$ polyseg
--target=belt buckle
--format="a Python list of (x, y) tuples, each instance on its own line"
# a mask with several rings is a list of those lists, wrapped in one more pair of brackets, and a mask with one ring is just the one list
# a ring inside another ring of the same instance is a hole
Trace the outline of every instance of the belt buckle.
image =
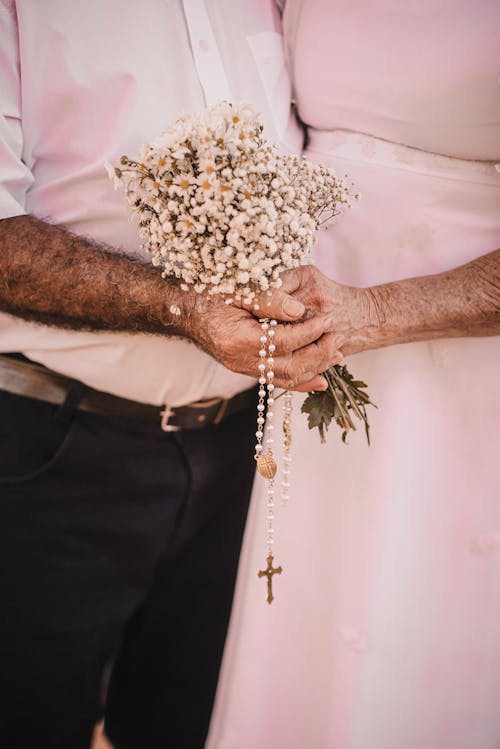
[(179, 431), (180, 427), (173, 425), (169, 424), (170, 418), (175, 415), (175, 411), (165, 404), (165, 408), (160, 412), (161, 419), (160, 420), (160, 426), (163, 431), (168, 432), (172, 432)]

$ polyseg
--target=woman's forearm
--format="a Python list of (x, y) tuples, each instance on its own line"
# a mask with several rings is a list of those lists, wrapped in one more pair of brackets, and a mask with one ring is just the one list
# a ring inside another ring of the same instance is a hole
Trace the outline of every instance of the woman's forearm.
[(370, 324), (368, 335), (371, 343), (377, 346), (446, 337), (495, 335), (500, 333), (500, 250), (496, 250), (467, 264), (439, 274), (401, 280), (364, 290), (364, 302)]
[(283, 290), (300, 300), (305, 306), (309, 316), (326, 315), (330, 331), (345, 335), (346, 341), (342, 348), (345, 355), (402, 343), (451, 337), (500, 335), (500, 250), (496, 250), (460, 267), (439, 274), (405, 279), (367, 288), (347, 286), (328, 278), (312, 265), (283, 273)]

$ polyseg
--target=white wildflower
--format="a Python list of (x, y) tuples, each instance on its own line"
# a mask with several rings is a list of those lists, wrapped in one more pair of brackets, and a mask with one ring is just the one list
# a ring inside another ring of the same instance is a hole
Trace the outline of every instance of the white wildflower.
[(150, 252), (153, 265), (162, 269), (162, 276), (179, 278), (182, 289), (194, 288), (198, 293), (221, 294), (229, 298), (252, 300), (257, 292), (282, 285), (280, 275), (284, 270), (310, 263), (310, 249), (319, 226), (337, 215), (344, 206), (349, 204), (349, 186), (326, 167), (312, 164), (294, 155), (282, 155), (264, 139), (261, 122), (249, 104), (221, 102), (196, 113), (182, 113), (159, 138), (141, 149), (137, 161), (123, 156), (117, 168), (106, 162), (105, 167), (116, 187), (122, 186), (133, 214), (138, 216), (144, 249)]

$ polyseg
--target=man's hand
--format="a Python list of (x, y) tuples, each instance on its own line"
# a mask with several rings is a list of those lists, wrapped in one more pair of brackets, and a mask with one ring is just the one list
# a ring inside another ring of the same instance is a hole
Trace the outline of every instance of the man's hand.
[[(254, 316), (247, 310), (226, 304), (219, 298), (187, 293), (183, 314), (189, 314), (189, 335), (198, 345), (231, 370), (256, 377), (258, 373), (261, 328)], [(331, 332), (329, 318), (323, 314), (291, 325), (280, 325), (276, 327), (274, 360), (275, 386), (306, 392), (312, 390), (325, 390), (326, 383), (319, 373), (342, 360), (342, 355), (339, 350), (345, 338)], [(304, 315), (305, 309), (289, 298), (280, 301), (279, 315), (269, 314), (289, 323)], [(289, 311), (283, 311), (283, 304)]]

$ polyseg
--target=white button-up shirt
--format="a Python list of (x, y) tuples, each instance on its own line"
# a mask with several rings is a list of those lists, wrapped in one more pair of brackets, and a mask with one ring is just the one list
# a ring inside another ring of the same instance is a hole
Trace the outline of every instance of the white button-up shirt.
[[(271, 0), (142, 0), (87, 0), (73, 3), (66, 0), (0, 0), (0, 219), (29, 213), (128, 254), (138, 254), (139, 241), (137, 225), (130, 223), (122, 192), (115, 192), (102, 164), (106, 161), (116, 162), (122, 154), (135, 155), (142, 144), (158, 136), (180, 111), (196, 110), (218, 98), (246, 99), (261, 113), (268, 139), (297, 152), (303, 137), (290, 112), (290, 88), (284, 62), (279, 13)], [(230, 372), (187, 340), (138, 334), (70, 331), (27, 322), (5, 314), (0, 314), (0, 352), (22, 351), (30, 358), (100, 390), (147, 403), (177, 405), (220, 395), (230, 396), (253, 385), (253, 379)]]

